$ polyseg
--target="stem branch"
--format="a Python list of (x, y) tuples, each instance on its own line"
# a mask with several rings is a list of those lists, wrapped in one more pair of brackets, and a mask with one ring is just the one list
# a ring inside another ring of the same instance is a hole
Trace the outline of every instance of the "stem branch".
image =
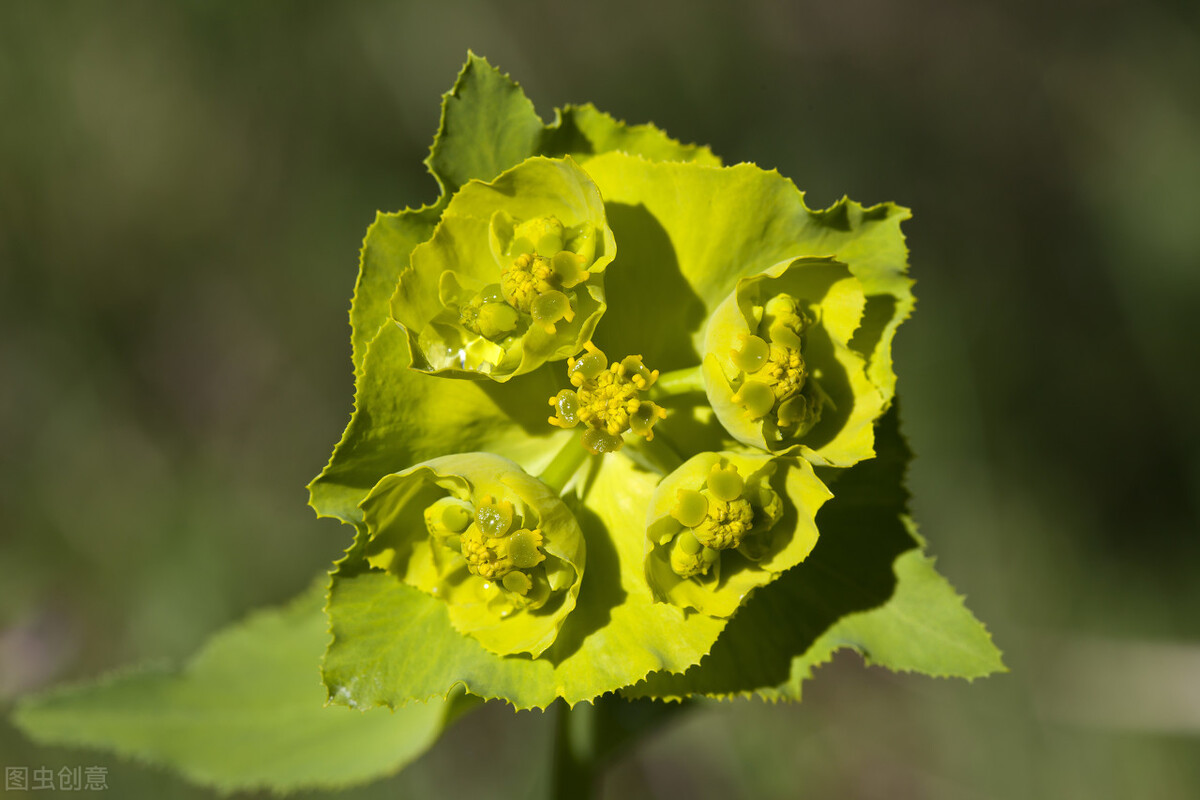
[(697, 366), (661, 373), (651, 389), (650, 394), (651, 400), (681, 394), (705, 392), (705, 385), (701, 365)]
[(591, 454), (583, 445), (578, 436), (572, 435), (538, 477), (544, 483), (560, 495), (571, 479), (579, 469), (588, 459)]
[(623, 450), (629, 457), (634, 458), (635, 462), (649, 467), (653, 470), (665, 475), (673, 471), (683, 464), (683, 460), (679, 455), (677, 450), (666, 438), (662, 433), (658, 433), (652, 440), (639, 439), (627, 444), (627, 448), (638, 454), (640, 459)]
[(596, 796), (597, 762), (596, 741), (598, 708), (590, 703), (585, 702), (579, 703), (572, 709), (568, 709), (564, 702), (560, 702), (556, 711), (553, 770), (552, 779), (552, 797), (556, 800), (585, 800)]

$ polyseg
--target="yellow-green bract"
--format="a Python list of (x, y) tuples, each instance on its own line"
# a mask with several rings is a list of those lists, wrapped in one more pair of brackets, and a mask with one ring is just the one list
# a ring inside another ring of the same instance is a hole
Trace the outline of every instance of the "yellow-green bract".
[(649, 501), (646, 522), (646, 577), (657, 598), (716, 617), (728, 617), (735, 613), (754, 589), (766, 585), (806, 557), (817, 543), (816, 512), (831, 495), (805, 460), (736, 453), (700, 453), (663, 478)]
[(472, 180), (453, 196), (432, 236), (412, 251), (408, 267), (402, 271), (391, 304), (393, 318), (407, 331), (415, 369), (453, 377), (484, 377), (503, 382), (533, 370), (549, 360), (562, 360), (578, 351), (590, 337), (605, 310), (603, 272), (614, 256), (615, 246), (598, 189), (570, 156), (559, 160), (535, 156), (488, 182)]
[(871, 443), (873, 425), (885, 408), (884, 396), (867, 378), (865, 357), (849, 346), (861, 323), (866, 302), (861, 284), (846, 265), (832, 259), (802, 258), (771, 267), (760, 274), (743, 277), (710, 316), (704, 334), (704, 372), (707, 397), (724, 428), (740, 443), (771, 452), (790, 453), (799, 451), (819, 464), (848, 466), (873, 455)]
[(368, 534), (367, 563), (445, 602), (455, 629), (478, 640), (486, 649), (498, 654), (527, 653), (536, 657), (550, 645), (575, 605), (584, 571), (585, 543), (577, 521), (557, 494), (509, 460), (487, 453), (469, 453), (435, 458), (381, 479), (361, 504)]

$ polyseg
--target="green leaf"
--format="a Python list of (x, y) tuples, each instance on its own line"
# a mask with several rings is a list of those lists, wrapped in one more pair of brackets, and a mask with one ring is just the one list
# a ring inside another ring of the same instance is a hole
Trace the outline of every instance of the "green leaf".
[(546, 155), (570, 155), (583, 164), (596, 155), (615, 151), (639, 156), (651, 161), (667, 161), (694, 162), (710, 166), (720, 166), (720, 159), (712, 153), (708, 145), (682, 144), (651, 124), (630, 125), (596, 109), (591, 103), (580, 106), (567, 106), (557, 113), (557, 119), (545, 129), (540, 149)]
[[(610, 309), (594, 340), (609, 353), (641, 353), (647, 366), (663, 370), (688, 368), (701, 361), (705, 321), (734, 289), (739, 279), (803, 257), (832, 257), (845, 264), (862, 285), (866, 300), (862, 326), (849, 344), (867, 359), (871, 380), (885, 403), (894, 389), (890, 352), (891, 336), (912, 306), (905, 251), (899, 223), (909, 212), (890, 203), (867, 209), (845, 200), (823, 212), (807, 209), (802, 195), (789, 180), (746, 163), (723, 169), (683, 163), (654, 163), (619, 153), (607, 153), (590, 160), (585, 167), (601, 190), (620, 252), (605, 280)], [(670, 440), (689, 443), (689, 450), (722, 450), (723, 437), (679, 414), (659, 426)], [(837, 438), (831, 425), (823, 425), (806, 444), (826, 463), (845, 464), (851, 461), (827, 446)], [(870, 429), (867, 425), (853, 461), (870, 455)], [(860, 392), (855, 397), (879, 410), (884, 404)], [(842, 405), (838, 415), (850, 420), (854, 415)]]
[(896, 380), (891, 350), (895, 334), (900, 324), (910, 316), (915, 305), (912, 289), (914, 281), (907, 276), (907, 248), (900, 224), (911, 217), (911, 211), (889, 202), (867, 208), (844, 197), (828, 209), (813, 213), (827, 230), (826, 243), (837, 248), (838, 258), (851, 265), (853, 272), (863, 285), (866, 302), (862, 323), (851, 342), (851, 346), (868, 358), (868, 375), (889, 403), (894, 396)]
[(614, 150), (656, 161), (692, 161), (718, 167), (720, 161), (707, 146), (679, 143), (651, 124), (629, 125), (587, 104), (556, 110), (554, 122), (545, 126), (518, 84), (472, 52), (452, 88), (443, 98), (441, 121), (427, 164), (447, 196), (472, 179), (490, 181), (505, 170), (534, 155), (571, 156), (583, 164), (591, 157)]
[(543, 125), (532, 104), (514, 81), (491, 66), (485, 58), (470, 54), (453, 87), (444, 97), (440, 125), (426, 163), (446, 194), (450, 195), (473, 178), (487, 181), (538, 152)]
[(317, 664), (328, 635), (321, 607), (322, 594), (318, 585), (284, 608), (260, 612), (213, 638), (181, 671), (157, 667), (116, 674), (90, 684), (51, 691), (22, 700), (15, 713), (14, 723), (40, 744), (100, 748), (149, 763), (177, 769), (193, 781), (226, 791), (268, 788), (278, 791), (349, 786), (394, 773), (425, 751), (436, 740), (458, 701), (413, 705), (397, 713), (363, 713), (337, 706), (325, 706)]
[(328, 607), (333, 638), (322, 665), (331, 700), (368, 708), (380, 705), (397, 707), (414, 700), (442, 697), (460, 682), (473, 695), (506, 700), (518, 708), (543, 708), (561, 696), (571, 705), (629, 685), (655, 670), (681, 671), (694, 664), (711, 648), (726, 621), (684, 612), (670, 604), (655, 602), (644, 577), (642, 519), (659, 476), (639, 469), (618, 454), (596, 460), (599, 467), (589, 485), (588, 505), (572, 505), (587, 542), (587, 567), (575, 610), (567, 619), (553, 644), (538, 658), (493, 655), (473, 639), (453, 630), (445, 604), (387, 574), (367, 569), (363, 537), (337, 567)]
[(404, 332), (394, 324), (385, 325), (370, 345), (357, 386), (354, 413), (326, 468), (310, 485), (310, 503), (320, 516), (330, 516), (351, 524), (362, 520), (358, 504), (383, 476), (440, 455), (485, 450), (513, 460), (536, 472), (546, 464), (570, 434), (547, 425), (547, 399), (558, 390), (558, 379), (549, 366), (528, 375), (516, 383), (475, 382), (440, 379), (409, 369), (410, 356)]
[(391, 324), (389, 301), (396, 287), (401, 273), (409, 264), (409, 255), (414, 248), (432, 235), (444, 206), (444, 202), (432, 206), (393, 213), (378, 213), (374, 222), (368, 229), (360, 253), (360, 268), (350, 310), (352, 354), (356, 380), (361, 377), (368, 344), (385, 324)]
[(1000, 655), (983, 626), (974, 618), (946, 580), (935, 571), (907, 516), (903, 476), (910, 454), (898, 430), (898, 415), (894, 409), (882, 420), (878, 434), (879, 457), (843, 471), (826, 470), (823, 475), (835, 494), (816, 516), (821, 539), (807, 559), (755, 594), (730, 623), (708, 657), (683, 675), (657, 674), (626, 692), (630, 695), (674, 699), (694, 694), (722, 697), (756, 694), (767, 699), (799, 699), (803, 682), (839, 648), (850, 647), (862, 653), (867, 662), (897, 670), (971, 679), (1004, 670)]

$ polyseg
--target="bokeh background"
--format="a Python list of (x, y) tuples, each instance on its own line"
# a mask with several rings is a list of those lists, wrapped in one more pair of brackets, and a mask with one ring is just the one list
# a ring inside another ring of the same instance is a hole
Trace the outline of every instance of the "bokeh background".
[[(727, 162), (752, 161), (792, 177), (818, 208), (846, 194), (867, 204), (891, 199), (915, 209), (908, 232), (920, 306), (897, 340), (905, 429), (918, 456), (910, 474), (915, 513), (945, 573), (995, 634), (1012, 672), (970, 685), (868, 670), (850, 653), (821, 669), (798, 707), (740, 703), (700, 707), (612, 765), (606, 787), (613, 798), (1188, 798), (1200, 796), (1200, 347), (1200, 6), (1185, 0), (818, 2), (484, 2), (480, 0), (276, 4), (0, 2), (0, 6), (0, 713), (21, 693), (148, 659), (180, 659), (247, 609), (288, 599), (346, 545), (347, 531), (311, 515), (303, 486), (323, 465), (352, 408), (347, 312), (361, 236), (376, 212), (432, 201), (436, 187), (422, 167), (441, 101), (470, 47), (519, 79), (545, 119), (556, 105), (588, 101), (630, 122), (654, 121), (680, 139), (709, 143)], [(432, 752), (397, 777), (353, 797), (533, 797), (544, 788), (549, 719), (488, 708), (452, 730)], [(106, 765), (116, 797), (210, 797), (170, 774), (96, 753), (34, 747), (0, 721), (0, 760), (6, 765)]]

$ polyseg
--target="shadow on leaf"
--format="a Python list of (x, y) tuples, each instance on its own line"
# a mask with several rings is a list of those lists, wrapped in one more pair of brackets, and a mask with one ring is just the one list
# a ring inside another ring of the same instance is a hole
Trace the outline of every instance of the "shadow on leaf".
[(820, 539), (807, 559), (764, 588), (757, 590), (731, 621), (707, 657), (683, 674), (656, 673), (627, 692), (631, 696), (678, 696), (698, 693), (716, 695), (740, 694), (779, 687), (793, 680), (793, 660), (805, 655), (816, 640), (844, 616), (880, 606), (890, 599), (897, 586), (893, 563), (902, 553), (919, 546), (903, 525), (908, 495), (902, 484), (911, 454), (899, 432), (896, 406), (877, 425), (878, 457), (845, 470), (822, 470), (820, 476), (836, 494), (817, 514)]
[(610, 621), (612, 609), (624, 603), (626, 595), (620, 584), (620, 567), (618, 554), (610, 539), (610, 534), (601, 520), (592, 510), (568, 497), (571, 509), (584, 532), (587, 544), (586, 563), (576, 607), (566, 620), (552, 646), (540, 656), (557, 665), (576, 652), (590, 635), (605, 627)]
[(629, 354), (640, 354), (651, 369), (670, 370), (694, 366), (701, 360), (692, 342), (692, 334), (699, 329), (705, 318), (704, 304), (681, 272), (675, 250), (666, 231), (655, 217), (643, 206), (606, 203), (609, 224), (619, 245), (616, 257), (606, 272), (605, 283), (609, 309), (597, 328), (596, 343), (612, 357), (619, 358)]

